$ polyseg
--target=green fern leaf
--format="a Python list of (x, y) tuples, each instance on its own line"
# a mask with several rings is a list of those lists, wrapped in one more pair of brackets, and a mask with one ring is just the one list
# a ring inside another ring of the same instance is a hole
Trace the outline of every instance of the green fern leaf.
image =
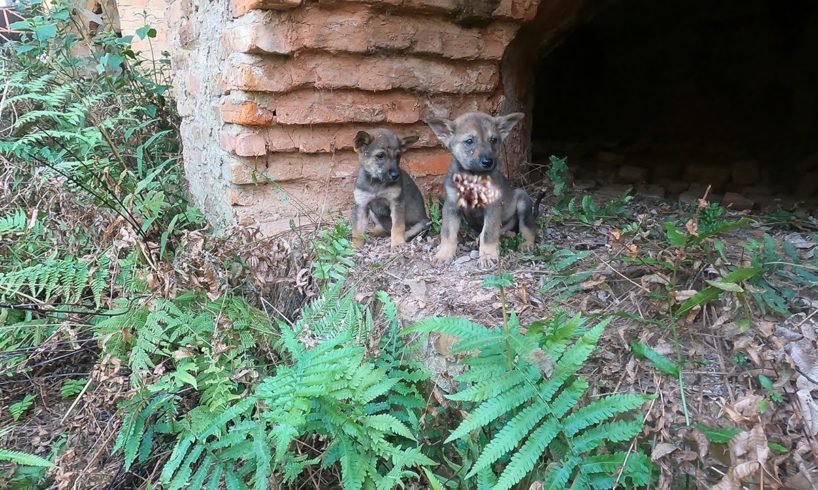
[(559, 463), (548, 470), (544, 483), (543, 488), (547, 490), (563, 490), (568, 487), (568, 483), (574, 471), (579, 465), (582, 460), (576, 456), (572, 456), (566, 461)]
[(524, 382), (529, 382), (536, 381), (539, 377), (539, 373), (536, 367), (530, 366), (523, 372), (519, 370), (512, 370), (500, 376), (475, 385), (469, 388), (447, 396), (448, 399), (455, 401), (463, 401), (480, 402), (495, 397)]
[(234, 471), (228, 469), (225, 473), (225, 481), (227, 490), (248, 490), (246, 485)]
[(195, 439), (195, 438), (191, 433), (185, 436), (180, 438), (178, 442), (174, 447), (172, 452), (169, 458), (165, 464), (160, 475), (160, 481), (166, 483), (170, 481), (173, 475), (182, 463)]
[(503, 396), (490, 399), (484, 402), (469, 414), (466, 418), (449, 436), (445, 442), (448, 443), (452, 441), (463, 437), (475, 430), (486, 426), (493, 421), (520, 406), (537, 394), (537, 388), (531, 385), (525, 384), (514, 388), (503, 394)]
[(488, 445), (484, 447), (479, 457), (465, 477), (469, 479), (482, 469), (488, 467), (494, 463), (501, 457), (515, 447), (529, 432), (549, 411), (549, 406), (544, 403), (534, 403), (525, 408), (512, 418), (494, 437)]
[(431, 333), (435, 332), (455, 336), (464, 339), (470, 339), (484, 337), (492, 333), (483, 326), (462, 318), (446, 317), (426, 318), (404, 330), (400, 335), (403, 336), (415, 333)]
[(652, 397), (632, 394), (617, 394), (595, 401), (573, 413), (564, 420), (563, 425), (563, 431), (568, 437), (572, 437), (578, 432), (586, 428), (599, 423), (616, 415), (624, 412), (638, 408)]
[(5, 461), (22, 465), (27, 466), (40, 467), (44, 467), (48, 468), (54, 466), (51, 462), (41, 457), (31, 454), (10, 450), (0, 449), (0, 462)]
[(208, 478), (207, 490), (217, 490), (222, 479), (222, 476), (224, 472), (224, 465), (220, 463), (213, 466), (213, 470), (209, 479)]
[(209, 471), (213, 465), (214, 459), (210, 454), (206, 454), (199, 465), (196, 471), (191, 478), (188, 485), (188, 488), (193, 489), (199, 489), (203, 488), (204, 483)]
[(255, 490), (266, 490), (268, 486), (268, 482), (271, 470), (271, 456), (269, 446), (266, 441), (264, 428), (264, 424), (260, 422), (256, 424), (256, 428), (253, 432), (253, 453), (255, 457), (256, 468), (255, 469), (255, 482), (254, 486)]
[(631, 439), (640, 433), (643, 426), (643, 421), (636, 419), (610, 422), (598, 425), (581, 433), (572, 440), (572, 450), (577, 454), (588, 452), (597, 448), (605, 442), (623, 442)]
[(168, 490), (179, 490), (187, 484), (193, 472), (193, 466), (199, 459), (204, 449), (203, 444), (195, 444), (180, 466), (175, 476), (168, 485)]
[(377, 415), (371, 415), (364, 417), (363, 424), (368, 427), (384, 433), (393, 433), (407, 438), (412, 440), (416, 440), (410, 429), (392, 415), (386, 414), (379, 414)]
[(548, 418), (531, 434), (523, 445), (514, 455), (509, 463), (503, 471), (500, 478), (494, 488), (496, 490), (506, 490), (511, 488), (523, 478), (534, 466), (541, 456), (545, 449), (559, 432), (559, 423), (553, 418)]

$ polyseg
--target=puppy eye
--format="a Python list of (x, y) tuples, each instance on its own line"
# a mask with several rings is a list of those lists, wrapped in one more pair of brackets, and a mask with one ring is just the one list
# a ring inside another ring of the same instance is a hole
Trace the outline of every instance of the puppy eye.
[(385, 156), (385, 153), (383, 152), (379, 152), (375, 154), (375, 156), (378, 160), (382, 160)]
[(469, 137), (464, 140), (464, 143), (468, 145), (472, 145), (474, 142), (473, 138)]
[(498, 140), (496, 136), (491, 136), (489, 140), (491, 144), (496, 144)]

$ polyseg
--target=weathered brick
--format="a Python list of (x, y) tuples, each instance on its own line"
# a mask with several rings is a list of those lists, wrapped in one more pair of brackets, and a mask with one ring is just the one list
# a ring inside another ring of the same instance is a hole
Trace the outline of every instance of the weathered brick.
[(294, 8), (302, 4), (302, 0), (231, 0), (231, 10), (233, 17), (239, 17), (251, 10), (259, 9), (266, 10), (278, 10)]
[(471, 28), (458, 26), (443, 18), (375, 12), (361, 7), (326, 9), (310, 5), (302, 9), (298, 9), (282, 14), (258, 11), (250, 13), (239, 20), (232, 29), (225, 33), (224, 41), (232, 52), (253, 53), (288, 54), (304, 49), (366, 54), (376, 51), (401, 51), (438, 56), (454, 59), (479, 59), (499, 61), (519, 27), (515, 22), (495, 22), (485, 27)]
[(224, 79), (231, 88), (250, 91), (275, 92), (288, 92), (301, 87), (312, 86), (319, 89), (335, 89), (356, 88), (368, 91), (384, 91), (392, 89), (404, 89), (435, 93), (469, 93), (494, 91), (499, 81), (498, 64), (489, 62), (459, 62), (408, 57), (333, 55), (326, 53), (309, 53), (292, 59), (281, 56), (265, 56), (245, 54), (237, 54), (230, 57)]
[(263, 156), (267, 154), (267, 145), (264, 137), (255, 130), (247, 130), (236, 132), (231, 132), (227, 130), (222, 130), (219, 134), (219, 145), (224, 149), (239, 156), (246, 157)]
[(324, 91), (306, 89), (279, 95), (261, 94), (235, 91), (224, 98), (221, 114), (223, 122), (253, 126), (258, 125), (288, 124), (377, 123), (411, 124), (437, 117), (454, 117), (465, 112), (480, 110), (491, 113), (495, 112), (499, 102), (497, 97), (487, 94), (449, 94), (421, 95), (400, 91), (392, 91), (384, 93), (372, 93), (354, 90)]
[[(361, 130), (371, 130), (375, 126), (362, 126), (350, 124), (340, 125), (304, 126), (277, 126), (261, 129), (251, 128), (235, 125), (226, 125), (220, 132), (219, 139), (221, 147), (227, 151), (242, 156), (256, 156), (271, 152), (327, 153), (340, 150), (353, 150), (353, 143), (356, 133)], [(398, 125), (380, 126), (391, 130), (400, 136), (417, 135), (421, 138), (412, 148), (440, 146), (437, 139), (425, 123), (413, 125)], [(265, 153), (253, 153), (256, 147), (266, 149)], [(261, 138), (262, 143), (258, 145), (255, 138)], [(248, 139), (253, 143), (248, 143)]]
[(274, 111), (257, 103), (250, 101), (242, 101), (235, 103), (228, 100), (223, 102), (220, 108), (221, 119), (225, 122), (232, 122), (245, 125), (256, 126), (271, 125), (275, 120), (275, 116)]
[[(226, 177), (233, 184), (241, 185), (271, 182), (284, 182), (352, 178), (357, 175), (358, 165), (358, 155), (352, 151), (344, 150), (332, 153), (269, 153), (266, 157), (246, 158), (230, 155), (224, 159)], [(450, 154), (442, 148), (421, 148), (408, 151), (402, 158), (401, 166), (413, 176), (436, 176), (445, 174), (451, 160)]]

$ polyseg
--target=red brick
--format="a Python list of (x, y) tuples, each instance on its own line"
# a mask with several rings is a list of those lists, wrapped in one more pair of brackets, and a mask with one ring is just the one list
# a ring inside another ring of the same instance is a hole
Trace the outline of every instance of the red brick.
[(273, 92), (289, 92), (297, 88), (311, 86), (320, 89), (333, 89), (356, 88), (368, 91), (383, 91), (393, 89), (402, 89), (436, 93), (459, 93), (490, 92), (497, 87), (499, 80), (497, 63), (485, 62), (458, 62), (409, 57), (335, 55), (324, 53), (309, 53), (292, 59), (279, 56), (266, 56), (239, 54), (231, 56), (224, 78), (231, 88), (250, 91)]
[(257, 9), (270, 10), (278, 10), (295, 8), (301, 4), (303, 0), (231, 0), (231, 9), (233, 17), (239, 17), (251, 10)]
[(225, 101), (220, 108), (221, 117), (224, 122), (233, 122), (253, 126), (259, 125), (260, 126), (269, 125), (273, 123), (275, 119), (274, 111), (268, 108), (251, 101), (243, 101), (236, 103)]
[(272, 14), (268, 12), (253, 12), (245, 16), (229, 31), (225, 33), (224, 41), (232, 52), (251, 53), (290, 54), (303, 49), (366, 54), (376, 51), (395, 51), (434, 55), (454, 59), (479, 59), (500, 61), (505, 49), (516, 33), (519, 25), (509, 22), (495, 22), (486, 27), (468, 28), (456, 25), (446, 19), (423, 16), (374, 13), (360, 7), (336, 9), (326, 9), (311, 5), (285, 14)]
[(380, 123), (411, 124), (437, 117), (455, 117), (461, 113), (479, 110), (491, 113), (496, 111), (499, 101), (496, 96), (485, 94), (456, 94), (416, 95), (401, 91), (370, 93), (355, 90), (323, 91), (307, 89), (280, 95), (259, 94), (236, 91), (224, 99), (221, 113), (223, 122), (246, 125), (303, 124), (358, 123)]
[(493, 16), (509, 18), (517, 20), (530, 21), (536, 16), (538, 6), (541, 0), (500, 0), (500, 4), (494, 11)]
[(236, 132), (231, 132), (227, 130), (222, 130), (219, 134), (219, 144), (222, 149), (243, 157), (248, 157), (263, 156), (267, 154), (267, 147), (264, 137), (253, 130), (247, 130)]
[[(244, 149), (239, 148), (240, 142), (250, 139), (254, 141), (256, 137), (261, 138), (263, 144), (258, 146), (272, 152), (328, 153), (340, 150), (353, 150), (353, 142), (356, 133), (361, 130), (372, 130), (374, 126), (363, 126), (352, 124), (341, 125), (287, 126), (277, 126), (261, 129), (251, 129), (236, 125), (226, 125), (221, 131), (219, 137), (220, 145), (224, 150), (243, 156), (256, 156), (265, 154), (246, 150), (248, 143), (244, 143)], [(394, 125), (380, 126), (391, 130), (400, 136), (417, 135), (421, 138), (411, 148), (440, 146), (437, 139), (426, 124), (415, 124), (413, 125)]]
[(435, 150), (410, 152), (403, 158), (402, 167), (413, 176), (443, 175), (447, 172), (452, 160), (451, 154), (443, 148)]

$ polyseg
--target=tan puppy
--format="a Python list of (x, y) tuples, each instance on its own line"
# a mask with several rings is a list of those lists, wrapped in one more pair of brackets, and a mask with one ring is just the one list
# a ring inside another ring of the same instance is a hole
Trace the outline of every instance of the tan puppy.
[(433, 260), (440, 265), (448, 263), (455, 257), (461, 215), (476, 230), (480, 230), (480, 265), (484, 267), (494, 266), (499, 258), (499, 241), (501, 232), (513, 230), (520, 233), (524, 237), (523, 250), (532, 248), (535, 241), (535, 225), (534, 206), (532, 200), (524, 190), (512, 188), (499, 167), (499, 154), (501, 142), (506, 138), (515, 124), (525, 116), (521, 112), (498, 117), (479, 112), (470, 112), (462, 115), (453, 121), (446, 119), (432, 119), (427, 122), (438, 138), (452, 154), (453, 158), (444, 183), (445, 197), (441, 227), (441, 244)]
[(354, 147), (359, 156), (360, 167), (354, 190), (355, 205), (352, 216), (352, 230), (353, 244), (358, 248), (363, 244), (363, 234), (366, 230), (370, 216), (376, 225), (372, 235), (391, 235), (391, 247), (395, 248), (403, 244), (428, 227), (430, 221), (427, 216), (422, 195), (412, 178), (399, 167), (401, 155), (407, 147), (418, 140), (418, 136), (413, 135), (400, 139), (389, 130), (378, 128), (369, 133), (364, 131), (357, 132), (354, 142)]

